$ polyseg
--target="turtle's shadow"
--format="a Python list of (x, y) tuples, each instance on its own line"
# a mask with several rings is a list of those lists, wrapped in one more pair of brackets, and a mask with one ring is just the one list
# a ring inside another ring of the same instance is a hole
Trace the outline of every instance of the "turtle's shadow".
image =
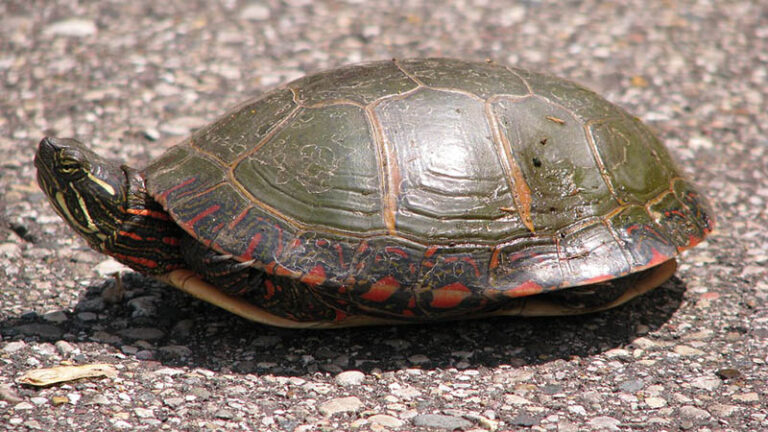
[(114, 304), (104, 304), (104, 289), (111, 290), (114, 282), (108, 279), (86, 289), (74, 311), (64, 311), (65, 321), (57, 323), (37, 315), (10, 318), (0, 322), (3, 340), (38, 340), (52, 343), (62, 339), (72, 342), (95, 342), (112, 346), (115, 351), (144, 360), (153, 360), (169, 366), (183, 366), (229, 372), (283, 375), (305, 375), (320, 371), (333, 373), (351, 369), (386, 372), (415, 367), (426, 369), (493, 367), (504, 364), (516, 367), (592, 355), (629, 344), (635, 339), (662, 326), (681, 305), (686, 286), (675, 276), (659, 288), (617, 309), (585, 316), (540, 318), (499, 318), (420, 325), (367, 327), (331, 330), (286, 330), (249, 322), (138, 274), (126, 274), (123, 279), (125, 297)]

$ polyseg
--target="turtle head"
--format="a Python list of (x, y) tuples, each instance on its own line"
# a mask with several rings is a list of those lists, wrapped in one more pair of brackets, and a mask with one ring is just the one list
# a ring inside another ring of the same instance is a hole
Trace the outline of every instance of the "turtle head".
[(112, 257), (138, 271), (147, 274), (162, 274), (185, 266), (178, 244), (183, 233), (159, 204), (147, 193), (143, 176), (134, 169), (111, 162), (99, 156), (74, 139), (63, 139), (47, 137), (40, 142), (35, 158), (38, 182), (59, 215), (95, 249)]
[(121, 223), (121, 209), (125, 207), (128, 191), (128, 181), (122, 167), (99, 156), (74, 139), (65, 139), (46, 137), (39, 144), (35, 159), (38, 183), (48, 197), (58, 214), (96, 249), (102, 251), (105, 240), (112, 235)]

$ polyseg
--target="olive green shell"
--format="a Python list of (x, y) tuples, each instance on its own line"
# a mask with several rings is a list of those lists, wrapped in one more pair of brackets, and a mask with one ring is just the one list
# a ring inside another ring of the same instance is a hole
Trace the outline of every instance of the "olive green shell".
[(241, 105), (169, 151), (145, 170), (148, 190), (189, 234), (216, 250), (274, 274), (300, 280), (352, 302), (404, 313), (419, 308), (449, 308), (493, 301), (494, 296), (521, 296), (609, 279), (657, 265), (698, 242), (714, 227), (706, 202), (677, 171), (665, 147), (639, 120), (592, 92), (569, 81), (504, 66), (447, 59), (414, 59), (353, 65), (308, 76)]

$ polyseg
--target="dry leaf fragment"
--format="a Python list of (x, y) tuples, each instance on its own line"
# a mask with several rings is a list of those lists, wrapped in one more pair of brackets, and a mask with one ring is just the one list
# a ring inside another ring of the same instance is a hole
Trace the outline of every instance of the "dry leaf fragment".
[(50, 368), (36, 369), (25, 372), (17, 381), (22, 384), (37, 386), (47, 386), (53, 384), (72, 381), (84, 378), (101, 377), (106, 377), (113, 378), (117, 376), (117, 371), (112, 365), (106, 364), (89, 364), (91, 365), (69, 366), (59, 366)]

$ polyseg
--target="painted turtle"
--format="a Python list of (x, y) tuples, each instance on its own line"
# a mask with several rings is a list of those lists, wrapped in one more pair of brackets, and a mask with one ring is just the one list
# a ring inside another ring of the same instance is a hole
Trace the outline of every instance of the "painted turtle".
[(699, 242), (714, 228), (714, 219), (705, 199), (679, 174), (662, 143), (639, 120), (590, 91), (565, 80), (494, 64), (444, 59), (408, 59), (353, 65), (308, 76), (240, 105), (139, 171), (107, 161), (70, 139), (43, 138), (35, 158), (39, 183), (60, 215), (94, 247), (131, 267), (251, 320), (285, 327), (328, 327), (468, 318), (498, 315), (555, 315), (585, 313), (614, 307), (661, 284), (676, 270), (675, 255)]

